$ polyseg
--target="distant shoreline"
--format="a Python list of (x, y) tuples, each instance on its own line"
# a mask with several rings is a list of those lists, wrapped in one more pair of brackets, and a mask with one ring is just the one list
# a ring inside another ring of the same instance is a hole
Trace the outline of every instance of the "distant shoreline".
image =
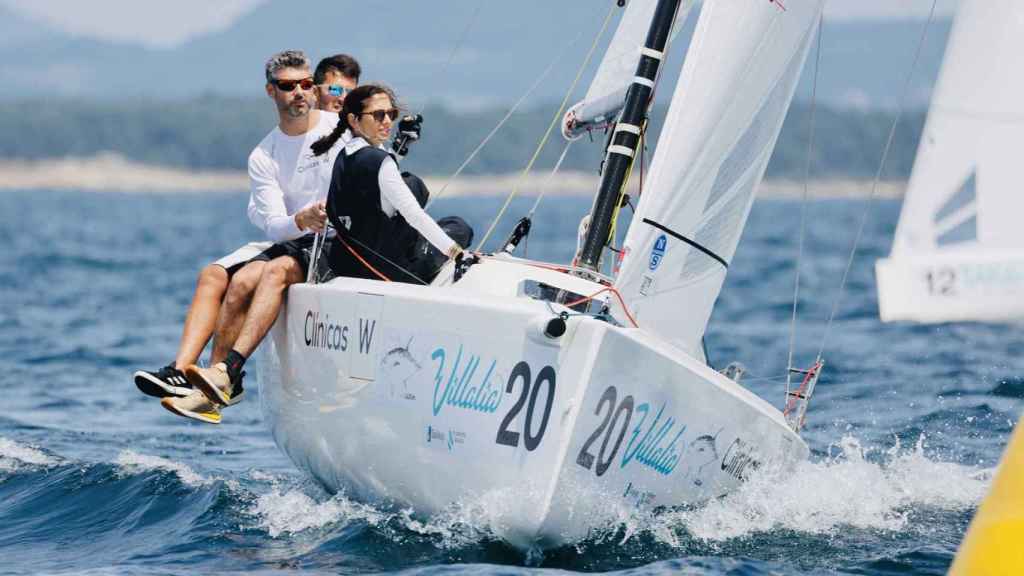
[[(195, 170), (149, 165), (130, 161), (117, 154), (108, 153), (86, 158), (70, 158), (33, 161), (0, 159), (0, 191), (25, 190), (75, 190), (105, 192), (148, 193), (197, 193), (238, 192), (248, 190), (248, 180), (245, 171)], [(435, 197), (502, 197), (517, 187), (521, 196), (534, 196), (546, 187), (550, 195), (587, 197), (595, 192), (600, 180), (596, 174), (580, 172), (561, 172), (549, 183), (547, 170), (530, 174), (520, 182), (520, 174), (462, 175), (452, 183), (447, 175), (423, 177)], [(815, 180), (808, 183), (808, 194), (814, 198), (854, 198), (870, 196), (871, 181), (838, 178)], [(798, 198), (803, 195), (804, 183), (787, 180), (768, 180), (763, 183), (759, 196), (766, 198)], [(906, 186), (906, 181), (885, 181), (880, 183), (876, 195), (882, 198), (901, 198)]]

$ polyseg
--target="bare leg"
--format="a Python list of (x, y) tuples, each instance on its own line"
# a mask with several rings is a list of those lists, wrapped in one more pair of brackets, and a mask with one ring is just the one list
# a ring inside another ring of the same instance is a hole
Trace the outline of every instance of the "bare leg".
[(305, 280), (304, 274), (298, 262), (290, 256), (282, 256), (271, 261), (265, 267), (244, 323), (233, 347), (238, 353), (247, 358), (254, 352), (275, 321), (282, 303), (285, 290), (291, 285)]
[(216, 264), (211, 264), (203, 268), (198, 277), (194, 295), (187, 313), (175, 363), (177, 368), (181, 369), (196, 362), (214, 331), (222, 300), (229, 285), (229, 277), (224, 267)]
[(248, 263), (233, 275), (217, 320), (213, 350), (211, 354), (211, 365), (224, 360), (238, 336), (267, 261), (254, 261)]

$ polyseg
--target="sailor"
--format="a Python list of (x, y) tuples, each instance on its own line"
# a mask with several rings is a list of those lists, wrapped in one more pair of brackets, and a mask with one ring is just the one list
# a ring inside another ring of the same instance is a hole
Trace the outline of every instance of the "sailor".
[(425, 280), (411, 274), (406, 266), (409, 247), (416, 240), (415, 230), (435, 248), (451, 259), (462, 252), (462, 248), (425, 212), (410, 188), (410, 178), (403, 179), (394, 160), (380, 146), (386, 139), (399, 112), (395, 106), (395, 97), (390, 89), (381, 85), (364, 85), (351, 92), (346, 99), (339, 124), (329, 137), (314, 147), (314, 151), (321, 152), (339, 138), (350, 137), (342, 154), (335, 160), (327, 208), (332, 223), (338, 232), (329, 257), (331, 269), (336, 275), (420, 283)]
[(358, 79), (361, 74), (361, 67), (354, 58), (346, 54), (337, 54), (321, 59), (313, 73), (313, 80), (317, 87), (317, 92), (319, 108), (336, 114), (340, 111), (346, 93), (356, 87)]
[[(188, 313), (178, 354), (174, 362), (157, 372), (139, 371), (134, 376), (136, 385), (146, 394), (163, 398), (162, 404), (174, 413), (212, 423), (220, 422), (219, 408), (191, 387), (183, 370), (195, 363), (216, 328), (211, 362), (216, 363), (224, 359), (240, 327), (240, 310), (248, 306), (265, 269), (282, 257), (290, 259), (305, 257), (303, 247), (312, 242), (310, 233), (322, 230), (326, 221), (324, 199), (333, 159), (342, 146), (337, 146), (325, 160), (311, 154), (311, 145), (332, 130), (337, 122), (337, 113), (315, 109), (317, 98), (309, 60), (301, 51), (289, 50), (273, 55), (265, 65), (266, 92), (278, 109), (279, 123), (250, 154), (248, 167), (251, 193), (248, 208), (249, 218), (272, 242), (254, 242), (206, 267), (201, 273), (193, 301)], [(347, 90), (357, 86), (359, 67), (355, 59), (345, 56), (343, 71), (356, 75), (331, 79)]]
[[(377, 85), (363, 85), (349, 92), (345, 98), (339, 121), (333, 131), (312, 147), (318, 158), (334, 160), (334, 168), (330, 184), (329, 201), (334, 208), (333, 222), (338, 233), (333, 241), (345, 248), (353, 247), (370, 266), (384, 268), (383, 258), (405, 248), (392, 240), (392, 235), (400, 231), (391, 221), (397, 213), (433, 245), (450, 258), (460, 258), (463, 250), (423, 209), (399, 172), (396, 161), (383, 147), (399, 114), (393, 94), (388, 88)], [(240, 401), (243, 366), (270, 329), (278, 315), (285, 291), (289, 285), (303, 281), (305, 273), (293, 259), (277, 259), (265, 267), (251, 304), (233, 346), (224, 361), (207, 368), (188, 366), (185, 371), (189, 381), (211, 401), (222, 408)], [(335, 245), (329, 257), (335, 271), (354, 276), (372, 277), (369, 273), (334, 257), (341, 250)], [(343, 142), (344, 150), (335, 161), (330, 155)], [(385, 268), (389, 274), (395, 271), (391, 268)]]

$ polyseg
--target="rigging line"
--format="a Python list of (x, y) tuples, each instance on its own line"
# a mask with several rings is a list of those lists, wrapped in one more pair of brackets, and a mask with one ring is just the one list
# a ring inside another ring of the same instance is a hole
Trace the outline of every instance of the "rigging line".
[(911, 67), (906, 79), (899, 102), (896, 115), (892, 123), (878, 168), (873, 181), (870, 193), (857, 230), (851, 251), (824, 331), (816, 359), (820, 360), (844, 291), (845, 286), (873, 203), (885, 164), (893, 142), (896, 129), (904, 111), (906, 100), (910, 90), (912, 80), (923, 50), (928, 31), (934, 19), (937, 0), (932, 0), (932, 6), (922, 32)]
[[(484, 2), (477, 2), (476, 7), (474, 11), (459, 37), (453, 46), (447, 60), (438, 73), (437, 77), (443, 78), (469, 34), (470, 31), (475, 24)], [(419, 113), (423, 112), (426, 106), (426, 102), (424, 99), (419, 108)]]
[(569, 149), (574, 141), (572, 140), (568, 140), (559, 158), (554, 167), (545, 180), (542, 185), (541, 190), (536, 199), (527, 216), (527, 218), (532, 218), (537, 210), (540, 203), (546, 194), (550, 187), (550, 184), (556, 174), (560, 168), (567, 154)]
[[(419, 282), (423, 285), (430, 285), (430, 283), (424, 280), (403, 266), (391, 260), (359, 240), (353, 236), (349, 236), (348, 239), (357, 244), (368, 252), (394, 267), (398, 270)], [(343, 240), (346, 240), (339, 235), (337, 237), (359, 261), (367, 267), (376, 275), (387, 281), (392, 281), (373, 267), (364, 259), (359, 255)]]
[(612, 3), (605, 19), (573, 81), (566, 93), (552, 120), (529, 162), (524, 169), (502, 207), (494, 218), (489, 228), (475, 250), (480, 251), (494, 231), (511, 202), (518, 193), (520, 187), (525, 180), (544, 147), (553, 130), (561, 120), (565, 108), (575, 89), (594, 54), (611, 21), (618, 7)]
[(583, 35), (581, 30), (559, 53), (537, 79), (513, 105), (498, 123), (485, 137), (481, 142), (468, 156), (437, 193), (430, 198), (425, 208), (429, 209), (436, 200), (440, 198), (454, 181), (460, 176), (463, 171), (475, 158), (527, 99), (546, 79), (569, 50), (573, 46), (581, 39)]
[(812, 89), (807, 154), (804, 173), (803, 196), (801, 207), (799, 236), (795, 267), (794, 291), (787, 365), (786, 394), (787, 399), (791, 389), (793, 360), (795, 347), (800, 281), (800, 273), (806, 235), (806, 216), (809, 193), (809, 181), (812, 159), (815, 131), (817, 94), (824, 23), (824, 11), (819, 16), (816, 52)]

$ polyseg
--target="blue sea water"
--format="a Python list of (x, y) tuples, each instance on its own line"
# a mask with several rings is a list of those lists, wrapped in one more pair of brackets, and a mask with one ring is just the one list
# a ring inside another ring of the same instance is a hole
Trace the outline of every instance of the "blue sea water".
[[(480, 517), (457, 510), (428, 519), (327, 494), (300, 474), (277, 449), (263, 425), (255, 397), (229, 410), (221, 427), (178, 419), (135, 390), (130, 378), (134, 369), (164, 366), (173, 356), (198, 269), (253, 236), (244, 215), (244, 194), (162, 195), (35, 191), (0, 193), (0, 522), (0, 574), (367, 573), (519, 573), (539, 570), (658, 574), (944, 574), (986, 488), (1024, 399), (1024, 339), (1019, 326), (976, 324), (921, 326), (878, 323), (873, 261), (887, 252), (900, 205), (893, 201), (876, 201), (833, 327), (825, 340), (825, 326), (865, 200), (820, 200), (808, 204), (808, 234), (797, 331), (796, 363), (808, 365), (823, 342), (827, 365), (808, 415), (806, 433), (813, 457), (786, 480), (752, 480), (736, 493), (700, 507), (631, 518), (583, 543), (527, 555), (494, 538)], [(793, 201), (763, 200), (756, 204), (707, 335), (709, 357), (716, 367), (738, 359), (749, 368), (745, 384), (779, 406), (789, 342), (795, 252), (801, 204)], [(581, 199), (548, 199), (528, 243), (529, 256), (565, 262), (575, 246), (574, 225), (590, 204)], [(498, 200), (454, 199), (439, 202), (434, 214), (462, 213), (481, 232), (498, 207)], [(515, 218), (527, 211), (527, 200), (512, 205)]]

